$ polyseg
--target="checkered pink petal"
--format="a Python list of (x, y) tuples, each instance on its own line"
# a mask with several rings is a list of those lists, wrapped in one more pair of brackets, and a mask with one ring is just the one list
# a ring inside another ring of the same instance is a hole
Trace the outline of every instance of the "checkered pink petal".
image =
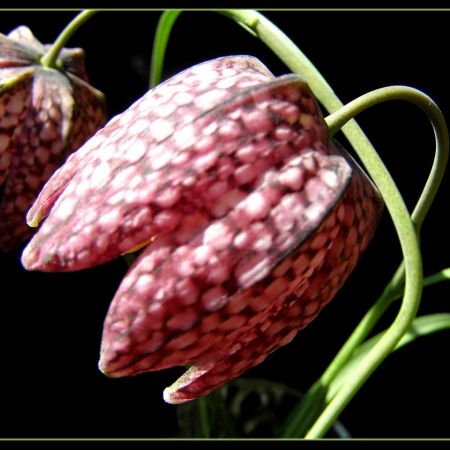
[(374, 234), (383, 206), (377, 190), (351, 157), (327, 135), (327, 128), (317, 104), (306, 83), (293, 74), (275, 78), (253, 57), (225, 57), (190, 68), (153, 90), (112, 121), (83, 146), (50, 181), (28, 215), (33, 222), (49, 215), (22, 256), (26, 268), (41, 270), (76, 270), (111, 259), (143, 242), (152, 241), (140, 254), (121, 284), (111, 304), (104, 324), (99, 367), (108, 376), (119, 377), (177, 366), (192, 366), (175, 384), (165, 390), (164, 399), (171, 403), (181, 403), (206, 394), (264, 360), (271, 352), (291, 341), (329, 302), (347, 278)]
[(33, 35), (27, 27), (21, 26), (12, 31), (8, 36), (0, 34), (0, 189), (0, 251), (10, 251), (29, 238), (33, 231), (25, 222), (25, 215), (45, 183), (70, 153), (76, 149), (102, 125), (106, 119), (104, 95), (88, 85), (86, 72), (84, 68), (84, 52), (80, 49), (63, 49), (60, 58), (63, 71), (40, 67), (39, 60), (49, 46), (42, 45)]

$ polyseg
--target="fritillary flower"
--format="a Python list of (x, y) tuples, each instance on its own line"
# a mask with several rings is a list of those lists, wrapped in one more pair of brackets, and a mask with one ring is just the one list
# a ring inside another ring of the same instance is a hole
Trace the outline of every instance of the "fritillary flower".
[(379, 193), (353, 159), (327, 135), (327, 128), (315, 98), (304, 81), (294, 74), (275, 77), (256, 59), (249, 56), (230, 56), (209, 61), (183, 71), (149, 92), (104, 127), (64, 164), (48, 183), (27, 215), (32, 226), (47, 218), (22, 255), (23, 265), (30, 270), (71, 271), (102, 263), (147, 243), (120, 285), (105, 320), (101, 350), (100, 369), (109, 376), (120, 377), (177, 366), (191, 366), (183, 376), (163, 393), (166, 401), (178, 404), (208, 393), (263, 361), (273, 351), (291, 341), (330, 301), (348, 277), (373, 235), (383, 207)]
[(62, 49), (58, 63), (60, 68), (54, 69), (41, 66), (40, 61), (50, 46), (41, 44), (27, 27), (20, 26), (7, 35), (0, 34), (0, 251), (11, 251), (30, 236), (32, 230), (26, 225), (25, 215), (42, 187), (52, 174), (63, 162), (68, 155), (82, 145), (106, 120), (105, 101), (102, 93), (90, 86), (84, 66), (84, 53), (82, 49)]

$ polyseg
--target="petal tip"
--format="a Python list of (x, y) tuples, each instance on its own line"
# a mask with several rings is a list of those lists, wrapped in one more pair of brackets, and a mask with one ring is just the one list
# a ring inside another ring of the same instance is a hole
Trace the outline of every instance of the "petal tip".
[(34, 259), (32, 251), (29, 246), (30, 245), (26, 246), (22, 253), (21, 258), (21, 263), (23, 267), (27, 270), (33, 270), (34, 263)]
[(98, 364), (98, 368), (100, 372), (104, 375), (108, 377), (111, 377), (111, 373), (110, 373), (105, 365), (101, 359)]
[(100, 358), (98, 364), (98, 368), (101, 373), (109, 378), (114, 377), (114, 373), (109, 369), (108, 365), (108, 361), (104, 359), (103, 352), (100, 356)]
[(105, 352), (101, 350), (98, 366), (99, 371), (104, 375), (109, 378), (119, 378), (125, 376), (124, 371), (119, 368), (115, 367), (111, 360)]
[(209, 372), (216, 364), (212, 361), (201, 364), (195, 364), (188, 369), (181, 377), (170, 386), (163, 391), (163, 395), (164, 401), (170, 404), (179, 404), (188, 402), (209, 393), (211, 389), (207, 389), (207, 385), (201, 381), (201, 378)]
[(24, 249), (20, 258), (22, 266), (28, 271), (47, 271), (45, 260), (42, 259), (42, 255), (37, 246), (33, 245), (33, 241), (31, 241)]
[(191, 400), (193, 399), (191, 399), (182, 397), (182, 394), (177, 390), (177, 386), (173, 385), (164, 389), (163, 394), (163, 398), (166, 403), (175, 405), (185, 403)]
[(41, 221), (41, 217), (38, 215), (27, 215), (26, 220), (28, 226), (32, 228), (37, 228)]
[(163, 397), (165, 402), (171, 404), (179, 404), (187, 402), (197, 397), (197, 395), (193, 396), (188, 396), (186, 388), (195, 380), (195, 378), (201, 374), (195, 365), (189, 368), (183, 375), (170, 386), (164, 389), (163, 393)]

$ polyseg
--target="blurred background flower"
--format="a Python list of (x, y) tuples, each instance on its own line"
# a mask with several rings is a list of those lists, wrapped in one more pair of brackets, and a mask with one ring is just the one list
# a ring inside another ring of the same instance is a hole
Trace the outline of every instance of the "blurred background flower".
[(84, 51), (79, 48), (62, 50), (54, 68), (41, 66), (41, 59), (51, 46), (41, 44), (27, 26), (19, 26), (6, 35), (0, 33), (0, 251), (9, 252), (30, 237), (34, 230), (28, 227), (25, 222), (25, 215), (43, 185), (71, 152), (75, 150), (103, 124), (106, 118), (105, 100), (103, 94), (90, 85), (84, 65)]

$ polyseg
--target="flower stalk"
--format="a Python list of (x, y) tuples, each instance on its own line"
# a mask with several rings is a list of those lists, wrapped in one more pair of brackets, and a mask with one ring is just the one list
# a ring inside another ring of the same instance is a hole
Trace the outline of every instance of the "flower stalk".
[[(389, 88), (370, 94), (371, 98), (364, 96), (356, 100), (339, 111), (342, 104), (326, 81), (289, 38), (260, 14), (253, 11), (245, 12), (240, 10), (227, 12), (233, 19), (244, 22), (248, 26), (252, 27), (260, 39), (266, 43), (290, 68), (303, 76), (308, 82), (324, 106), (330, 111), (337, 111), (334, 115), (327, 118), (330, 134), (334, 133), (358, 112), (376, 103), (393, 99), (405, 99), (414, 103), (425, 109), (433, 125), (437, 142), (436, 154), (430, 176), (413, 214), (414, 223), (410, 218), (406, 207), (394, 182), (363, 132), (355, 122), (351, 121), (343, 130), (366, 167), (382, 194), (397, 230), (405, 259), (406, 281), (404, 300), (397, 318), (384, 338), (362, 364), (360, 373), (355, 374), (346, 382), (345, 387), (325, 410), (306, 436), (311, 438), (323, 435), (370, 374), (393, 349), (406, 331), (414, 318), (420, 301), (422, 285), (421, 256), (417, 237), (413, 231), (414, 226), (419, 229), (434, 198), (443, 176), (448, 158), (448, 131), (442, 114), (434, 103), (426, 96), (416, 91), (401, 87)], [(320, 391), (319, 387), (327, 383), (352, 354), (354, 349), (367, 335), (389, 304), (390, 293), (403, 284), (403, 266), (396, 274), (366, 321), (362, 322), (330, 367), (314, 388), (314, 392)], [(289, 436), (292, 428), (288, 426), (285, 436)]]
[[(303, 77), (308, 83), (317, 97), (329, 112), (336, 112), (327, 118), (331, 136), (349, 120), (351, 121), (342, 130), (349, 140), (383, 195), (397, 231), (404, 256), (404, 260), (376, 304), (369, 312), (341, 350), (322, 378), (314, 385), (292, 417), (285, 430), (284, 437), (295, 435), (295, 429), (304, 417), (306, 411), (326, 390), (326, 383), (330, 382), (352, 355), (356, 347), (364, 340), (400, 289), (405, 284), (404, 298), (399, 314), (389, 330), (364, 362), (364, 367), (351, 377), (349, 382), (326, 409), (306, 437), (318, 437), (323, 435), (367, 378), (381, 362), (395, 347), (408, 328), (415, 316), (421, 296), (422, 284), (422, 268), (418, 237), (421, 225), (434, 198), (442, 178), (448, 158), (448, 133), (444, 118), (439, 110), (429, 98), (416, 91), (401, 87), (390, 88), (370, 94), (371, 98), (364, 96), (341, 109), (343, 105), (326, 81), (309, 60), (281, 30), (256, 11), (242, 10), (228, 10), (221, 13), (231, 18), (258, 37), (279, 56), (289, 68)], [(434, 128), (437, 142), (436, 154), (430, 176), (411, 218), (399, 192), (388, 171), (367, 138), (354, 120), (350, 120), (356, 113), (358, 109), (362, 110), (373, 104), (395, 98), (400, 98), (412, 101), (427, 111)], [(171, 28), (178, 14), (170, 22)], [(172, 14), (166, 11), (162, 16)], [(166, 32), (164, 37), (167, 42), (168, 37)]]
[(40, 62), (43, 67), (46, 68), (60, 69), (58, 58), (62, 49), (77, 30), (97, 12), (96, 10), (84, 10), (77, 15), (64, 29), (50, 48), (42, 58)]

